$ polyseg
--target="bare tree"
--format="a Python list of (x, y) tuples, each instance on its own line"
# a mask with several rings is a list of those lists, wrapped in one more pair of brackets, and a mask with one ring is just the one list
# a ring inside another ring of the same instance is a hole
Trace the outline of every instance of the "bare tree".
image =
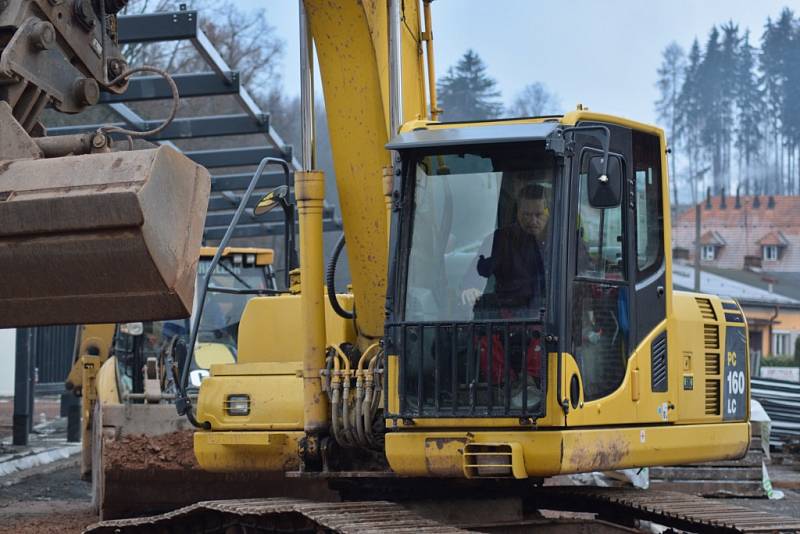
[(658, 119), (664, 122), (668, 132), (668, 138), (672, 152), (670, 158), (671, 170), (670, 175), (673, 191), (673, 206), (679, 206), (678, 189), (678, 179), (676, 169), (678, 138), (679, 131), (677, 126), (679, 98), (686, 70), (686, 59), (684, 51), (676, 42), (671, 42), (662, 53), (662, 63), (658, 70), (658, 79), (656, 84), (660, 95), (655, 104)]
[[(245, 12), (231, 0), (214, 1), (201, 0), (190, 3), (190, 7), (198, 10), (201, 28), (220, 53), (230, 68), (239, 71), (241, 81), (252, 93), (265, 97), (272, 91), (280, 87), (279, 65), (283, 57), (285, 43), (276, 35), (274, 27), (269, 24), (266, 13), (263, 9)], [(173, 72), (196, 72), (210, 69), (188, 41), (177, 41), (165, 43), (145, 43), (128, 45), (124, 51), (130, 64), (151, 64)], [(134, 0), (126, 7), (126, 14), (139, 14), (170, 9), (171, 1)]]
[(527, 84), (524, 88), (515, 98), (509, 110), (512, 116), (538, 116), (558, 113), (561, 109), (561, 105), (560, 100), (557, 95), (549, 91), (544, 84), (538, 82)]

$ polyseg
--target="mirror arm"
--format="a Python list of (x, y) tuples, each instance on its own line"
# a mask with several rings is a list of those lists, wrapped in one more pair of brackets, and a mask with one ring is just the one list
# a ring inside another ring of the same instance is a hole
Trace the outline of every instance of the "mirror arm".
[(262, 159), (243, 196), (222, 239), (218, 245), (214, 256), (204, 277), (197, 296), (197, 307), (191, 318), (190, 341), (187, 354), (178, 385), (179, 395), (176, 401), (176, 408), (179, 415), (186, 415), (192, 425), (196, 427), (208, 429), (210, 425), (209, 421), (200, 422), (194, 417), (190, 400), (187, 393), (187, 386), (190, 364), (194, 357), (195, 348), (198, 332), (199, 322), (204, 308), (207, 292), (210, 282), (224, 250), (227, 246), (257, 184), (267, 165), (272, 164), (282, 165), (285, 181), (289, 183), (289, 167), (287, 162), (279, 158), (267, 157)]
[(610, 129), (604, 125), (587, 125), (585, 126), (577, 126), (565, 128), (562, 131), (562, 135), (571, 132), (579, 132), (600, 131), (604, 133), (604, 136), (599, 136), (603, 149), (603, 171), (598, 180), (603, 183), (607, 183), (609, 179), (607, 174), (608, 170), (608, 165), (610, 145)]

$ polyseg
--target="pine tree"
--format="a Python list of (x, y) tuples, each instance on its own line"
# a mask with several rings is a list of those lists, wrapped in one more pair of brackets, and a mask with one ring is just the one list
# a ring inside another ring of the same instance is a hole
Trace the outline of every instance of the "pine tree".
[(696, 88), (700, 103), (700, 110), (703, 120), (700, 143), (711, 164), (713, 191), (720, 192), (724, 182), (724, 175), (725, 119), (723, 108), (725, 104), (725, 89), (721, 86), (720, 79), (723, 68), (723, 54), (719, 31), (716, 27), (712, 27), (697, 74)]
[(722, 32), (720, 47), (720, 54), (718, 83), (720, 100), (719, 104), (720, 122), (719, 140), (722, 144), (722, 155), (721, 166), (722, 180), (728, 191), (731, 191), (731, 165), (735, 116), (734, 105), (736, 98), (736, 86), (740, 55), (741, 40), (738, 26), (731, 21), (721, 28)]
[(774, 154), (773, 181), (764, 191), (779, 194), (783, 192), (784, 174), (784, 158), (782, 128), (782, 119), (784, 112), (785, 87), (787, 82), (786, 56), (791, 38), (794, 15), (791, 10), (785, 8), (776, 22), (767, 20), (762, 38), (761, 57), (762, 82), (766, 93), (767, 114), (769, 118), (769, 126)]
[(800, 146), (800, 23), (793, 21), (792, 28), (784, 55), (785, 83), (783, 90), (783, 106), (781, 115), (782, 133), (784, 137), (788, 161), (788, 166), (786, 180), (786, 194), (797, 194), (800, 181), (797, 176), (800, 165), (797, 156), (797, 151)]
[(676, 170), (676, 160), (678, 156), (677, 148), (679, 144), (677, 123), (678, 115), (679, 96), (685, 73), (686, 65), (685, 53), (677, 43), (673, 42), (662, 52), (663, 61), (658, 71), (659, 78), (656, 84), (660, 93), (660, 99), (655, 103), (658, 119), (664, 122), (667, 128), (667, 133), (672, 152), (670, 159), (671, 168), (670, 172), (673, 190), (673, 204), (678, 207), (678, 180)]
[(739, 168), (739, 181), (744, 183), (745, 194), (749, 195), (757, 190), (753, 186), (751, 173), (753, 160), (759, 156), (763, 137), (764, 93), (759, 86), (756, 74), (755, 48), (749, 44), (749, 30), (744, 36), (739, 52), (738, 67), (736, 75), (736, 107), (738, 112), (737, 121), (736, 142), (735, 146), (738, 152)]
[(698, 202), (698, 191), (702, 185), (702, 153), (700, 141), (704, 120), (698, 87), (700, 66), (702, 62), (702, 55), (699, 43), (695, 38), (689, 53), (683, 81), (678, 99), (677, 120), (677, 135), (683, 147), (688, 161), (689, 171), (689, 178), (693, 203)]
[(499, 99), (500, 91), (496, 89), (496, 81), (486, 74), (486, 67), (477, 53), (470, 49), (462, 57), (454, 67), (450, 67), (446, 75), (439, 80), (437, 90), (440, 104), (444, 111), (443, 115), (444, 119), (450, 121), (481, 120), (499, 117), (504, 109)]

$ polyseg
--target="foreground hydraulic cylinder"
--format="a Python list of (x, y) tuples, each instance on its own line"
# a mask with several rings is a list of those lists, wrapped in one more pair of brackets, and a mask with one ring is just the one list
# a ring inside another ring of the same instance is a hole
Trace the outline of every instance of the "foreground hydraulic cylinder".
[(0, 289), (0, 327), (56, 324), (155, 320), (188, 316), (192, 308), (195, 274), (210, 189), (210, 178), (206, 170), (171, 148), (164, 146), (156, 149), (94, 154), (45, 159), (19, 159), (0, 161), (0, 263), (2, 270)]

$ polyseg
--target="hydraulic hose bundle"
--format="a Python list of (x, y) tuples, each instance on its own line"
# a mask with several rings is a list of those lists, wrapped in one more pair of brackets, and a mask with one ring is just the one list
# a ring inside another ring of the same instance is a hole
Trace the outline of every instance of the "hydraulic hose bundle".
[(331, 427), (334, 438), (342, 447), (360, 447), (381, 449), (381, 436), (375, 434), (373, 423), (382, 403), (384, 363), (384, 351), (380, 343), (374, 343), (367, 348), (359, 358), (356, 369), (352, 370), (350, 357), (338, 346), (330, 347), (326, 361), (326, 369), (321, 371), (323, 389), (329, 397), (331, 409)]

